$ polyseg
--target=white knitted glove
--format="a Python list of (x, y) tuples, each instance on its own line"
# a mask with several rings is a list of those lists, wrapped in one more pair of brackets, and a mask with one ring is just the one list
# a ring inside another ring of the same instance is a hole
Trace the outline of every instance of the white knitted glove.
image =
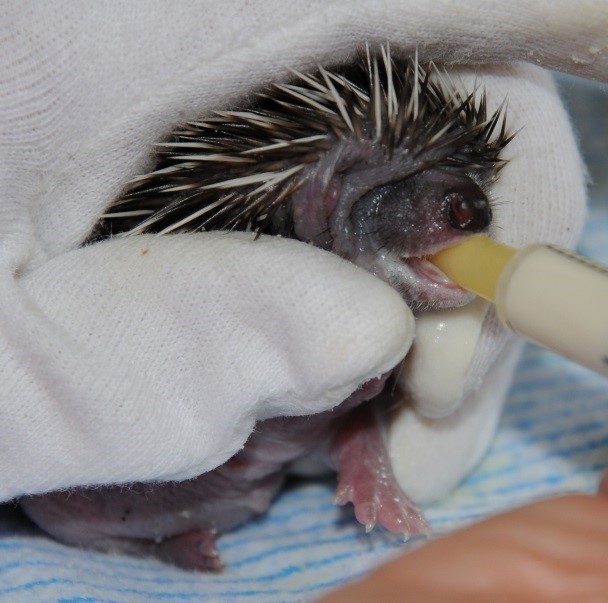
[[(0, 58), (0, 382), (0, 499), (72, 485), (190, 477), (223, 462), (244, 443), (256, 419), (277, 415), (319, 412), (340, 402), (361, 383), (394, 366), (408, 350), (412, 328), (410, 313), (394, 292), (365, 273), (315, 249), (288, 241), (250, 241), (246, 236), (208, 235), (111, 241), (84, 249), (79, 247), (100, 215), (129, 179), (150, 166), (151, 148), (176, 124), (231, 105), (268, 81), (289, 78), (288, 67), (306, 70), (318, 63), (344, 61), (362, 41), (385, 42), (420, 54), (421, 60), (473, 63), (525, 59), (587, 75), (607, 74), (606, 15), (599, 5), (571, 6), (568, 0), (535, 9), (526, 2), (461, 1), (456, 12), (446, 3), (390, 2), (307, 2), (278, 0), (264, 3), (172, 2), (40, 3), (4, 2)], [(514, 243), (541, 237), (572, 244), (582, 222), (582, 173), (565, 118), (546, 80), (534, 69), (498, 69), (487, 87), (493, 105), (509, 94), (514, 125), (527, 124), (508, 153), (522, 152), (505, 171), (496, 222), (499, 236)], [(478, 386), (503, 340), (489, 321), (464, 390)], [(422, 460), (443, 436), (425, 434), (406, 443)]]
[(70, 485), (145, 479), (180, 479), (202, 473), (225, 461), (244, 444), (256, 420), (283, 414), (311, 414), (331, 407), (345, 399), (359, 384), (392, 368), (408, 349), (414, 320), (398, 295), (387, 286), (338, 258), (292, 241), (267, 238), (253, 242), (249, 235), (214, 233), (207, 236), (143, 237), (108, 242), (60, 254), (20, 277), (4, 279), (2, 303), (2, 455), (0, 462), (2, 497)]

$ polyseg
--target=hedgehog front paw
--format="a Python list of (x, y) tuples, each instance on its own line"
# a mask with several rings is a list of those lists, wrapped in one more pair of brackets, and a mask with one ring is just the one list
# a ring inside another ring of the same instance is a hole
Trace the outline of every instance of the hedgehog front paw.
[(353, 502), (356, 519), (365, 527), (366, 532), (371, 531), (377, 523), (392, 532), (402, 534), (406, 540), (412, 535), (419, 534), (430, 535), (430, 527), (419, 508), (401, 489), (394, 478), (390, 467), (382, 467), (383, 463), (379, 462), (376, 466), (370, 465), (365, 459), (358, 463), (354, 463), (346, 469), (342, 468), (334, 499), (336, 504), (343, 505)]
[(355, 509), (355, 516), (368, 532), (378, 523), (390, 531), (402, 534), (406, 539), (415, 534), (429, 535), (430, 527), (419, 508), (402, 490), (394, 476), (382, 434), (371, 406), (363, 404), (349, 413), (338, 428), (332, 446), (331, 455), (338, 470), (338, 484), (334, 500), (340, 506), (352, 501)]

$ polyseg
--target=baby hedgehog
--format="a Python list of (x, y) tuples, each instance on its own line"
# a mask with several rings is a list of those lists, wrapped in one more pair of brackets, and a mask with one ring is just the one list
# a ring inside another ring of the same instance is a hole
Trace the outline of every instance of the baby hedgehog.
[[(416, 60), (392, 57), (387, 45), (376, 52), (364, 51), (354, 63), (303, 74), (295, 72), (293, 82), (276, 84), (257, 95), (254, 106), (219, 112), (178, 129), (171, 142), (160, 143), (157, 169), (133, 180), (123, 195), (114, 201), (89, 238), (89, 243), (110, 236), (234, 229), (293, 237), (341, 255), (391, 284), (415, 312), (464, 305), (472, 298), (424, 258), (472, 233), (487, 231), (492, 219), (489, 189), (504, 163), (499, 154), (510, 140), (502, 107), (488, 116), (485, 94), (477, 89), (464, 93), (434, 64), (422, 65)], [(337, 504), (354, 503), (356, 517), (369, 531), (376, 523), (407, 536), (428, 530), (423, 516), (395, 482), (371, 401), (382, 391), (389, 374), (364, 385), (334, 410), (310, 417), (278, 418), (260, 422), (244, 448), (225, 464), (194, 479), (178, 483), (137, 483), (127, 487), (84, 488), (21, 499), (22, 508), (44, 529), (63, 542), (105, 550), (154, 555), (186, 568), (217, 571), (221, 566), (214, 544), (214, 536), (266, 511), (283, 482), (290, 463), (314, 451), (338, 471)]]

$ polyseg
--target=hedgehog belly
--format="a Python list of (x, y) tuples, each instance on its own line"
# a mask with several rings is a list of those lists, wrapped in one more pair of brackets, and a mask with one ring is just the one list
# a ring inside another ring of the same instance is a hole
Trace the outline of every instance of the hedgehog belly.
[(98, 550), (155, 556), (163, 560), (189, 569), (216, 570), (222, 567), (214, 545), (215, 535), (232, 529), (254, 517), (265, 512), (283, 483), (288, 463), (328, 436), (331, 418), (318, 416), (312, 423), (301, 419), (275, 419), (262, 422), (241, 451), (218, 468), (192, 479), (180, 482), (140, 483), (118, 486), (83, 488), (23, 498), (19, 503), (27, 515), (44, 530), (64, 543)]
[(221, 569), (221, 563), (215, 548), (215, 535), (230, 530), (259, 514), (265, 512), (282, 485), (284, 473), (279, 467), (274, 473), (255, 480), (240, 477), (238, 471), (228, 472), (221, 468), (184, 482), (153, 484), (138, 483), (122, 487), (85, 488), (28, 497), (19, 501), (23, 510), (42, 529), (63, 543), (106, 552), (151, 556), (184, 568), (204, 571)]
[[(221, 467), (193, 479), (180, 482), (149, 484), (139, 483), (123, 486), (78, 489), (25, 498), (20, 501), (22, 509), (38, 526), (63, 543), (103, 551), (156, 557), (164, 561), (184, 568), (204, 571), (221, 569), (221, 563), (215, 548), (215, 534), (228, 531), (265, 512), (283, 483), (285, 471), (280, 463), (262, 467), (246, 459), (240, 454)], [(256, 478), (246, 475), (256, 470), (266, 474)]]

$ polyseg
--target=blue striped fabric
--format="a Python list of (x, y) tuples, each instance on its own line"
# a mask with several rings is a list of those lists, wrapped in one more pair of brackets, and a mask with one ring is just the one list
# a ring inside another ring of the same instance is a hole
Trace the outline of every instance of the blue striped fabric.
[[(220, 575), (204, 575), (184, 572), (152, 560), (105, 555), (61, 546), (38, 532), (12, 507), (0, 508), (0, 600), (13, 602), (58, 601), (65, 603), (111, 603), (162, 601), (297, 601), (313, 599), (323, 591), (365, 574), (369, 569), (403, 549), (401, 540), (380, 531), (367, 536), (353, 520), (350, 511), (333, 506), (331, 483), (305, 483), (288, 488), (264, 518), (219, 539), (219, 550), (228, 568)], [(425, 510), (436, 533), (443, 534), (500, 510), (544, 496), (573, 491), (594, 491), (601, 471), (608, 463), (608, 381), (538, 348), (528, 345), (520, 364), (495, 441), (489, 453), (470, 477), (442, 503)], [(589, 255), (608, 263), (608, 190), (603, 191), (604, 202), (593, 203), (588, 227), (581, 249)]]

